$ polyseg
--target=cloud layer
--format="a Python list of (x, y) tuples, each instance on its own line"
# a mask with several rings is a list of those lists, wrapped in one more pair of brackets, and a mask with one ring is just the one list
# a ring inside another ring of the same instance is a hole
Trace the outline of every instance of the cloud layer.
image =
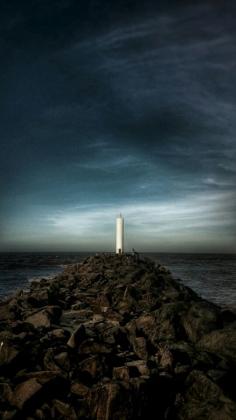
[[(27, 1), (10, 9), (5, 2), (1, 16), (2, 37), (0, 48), (4, 56), (0, 79), (1, 88), (0, 123), (2, 128), (1, 149), (1, 201), (0, 206), (2, 241), (1, 249), (45, 249), (49, 247), (61, 249), (108, 249), (112, 247), (113, 224), (116, 213), (122, 210), (126, 218), (130, 245), (149, 250), (172, 250), (235, 251), (235, 228), (234, 211), (236, 175), (235, 165), (236, 59), (236, 13), (234, 3), (213, 2), (202, 3), (184, 2), (181, 7), (174, 1), (169, 4), (148, 2), (145, 7), (139, 2), (128, 7), (123, 1), (113, 6), (104, 1), (90, 9), (78, 8), (78, 2), (66, 0), (62, 2), (34, 2), (34, 9)], [(130, 13), (123, 13), (127, 6)]]

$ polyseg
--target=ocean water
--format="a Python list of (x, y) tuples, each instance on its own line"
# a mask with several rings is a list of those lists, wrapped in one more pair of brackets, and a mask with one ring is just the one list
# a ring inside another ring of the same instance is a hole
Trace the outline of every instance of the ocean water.
[(229, 307), (236, 310), (236, 254), (180, 254), (182, 253), (174, 254), (154, 254), (148, 254), (151, 258), (170, 269), (173, 277), (194, 290), (196, 292), (202, 297), (210, 301), (223, 307)]
[(51, 277), (62, 271), (63, 271), (65, 265), (82, 260), (87, 256), (92, 254), (84, 253), (11, 253), (0, 253), (0, 299), (3, 299), (18, 290), (27, 290), (32, 280)]
[[(226, 306), (236, 309), (236, 255), (204, 254), (191, 254), (145, 253), (144, 255), (169, 268), (175, 278), (182, 282), (197, 292), (200, 296), (221, 306)], [(89, 255), (94, 255), (87, 253), (0, 253), (0, 298), (4, 298), (19, 289), (27, 289), (31, 280), (37, 278), (43, 278), (54, 275), (62, 270), (65, 265), (80, 261)]]

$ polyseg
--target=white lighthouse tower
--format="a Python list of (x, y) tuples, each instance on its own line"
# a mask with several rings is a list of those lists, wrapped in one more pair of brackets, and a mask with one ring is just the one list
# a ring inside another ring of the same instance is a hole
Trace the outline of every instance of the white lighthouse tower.
[(121, 214), (116, 218), (116, 254), (122, 254), (124, 251), (124, 219)]

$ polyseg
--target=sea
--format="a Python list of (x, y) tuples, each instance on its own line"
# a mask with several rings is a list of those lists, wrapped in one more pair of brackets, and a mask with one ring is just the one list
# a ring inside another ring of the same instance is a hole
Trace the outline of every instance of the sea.
[[(174, 278), (191, 288), (201, 296), (206, 299), (222, 307), (231, 308), (236, 311), (236, 254), (201, 254), (167, 253), (144, 253), (140, 255), (146, 256), (168, 268), (171, 272)], [(89, 255), (94, 255), (94, 253), (54, 253), (0, 253), (0, 301), (4, 299), (18, 290), (27, 290), (32, 280), (51, 277), (62, 271), (66, 265), (81, 261)]]

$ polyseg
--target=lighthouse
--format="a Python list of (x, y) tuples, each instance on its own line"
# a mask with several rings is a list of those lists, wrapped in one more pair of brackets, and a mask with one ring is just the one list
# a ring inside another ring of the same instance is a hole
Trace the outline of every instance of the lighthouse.
[(122, 254), (124, 251), (124, 219), (121, 214), (116, 218), (116, 254)]

